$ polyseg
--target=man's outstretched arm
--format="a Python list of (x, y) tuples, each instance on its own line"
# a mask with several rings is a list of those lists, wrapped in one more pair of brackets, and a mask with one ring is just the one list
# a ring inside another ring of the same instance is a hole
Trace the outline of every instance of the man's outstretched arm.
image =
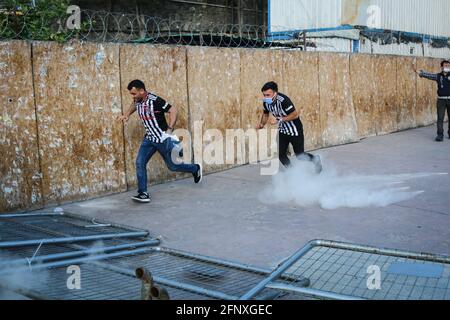
[(438, 74), (430, 73), (426, 72), (421, 70), (419, 73), (419, 76), (422, 78), (424, 78), (435, 81), (438, 81)]
[(412, 67), (415, 73), (416, 73), (422, 78), (424, 78), (435, 81), (438, 81), (438, 74), (433, 73), (429, 73), (422, 70), (418, 71), (414, 65)]

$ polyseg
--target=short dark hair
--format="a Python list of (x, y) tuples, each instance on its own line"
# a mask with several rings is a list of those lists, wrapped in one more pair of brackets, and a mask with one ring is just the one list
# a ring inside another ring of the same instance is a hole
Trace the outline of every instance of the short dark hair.
[(262, 87), (261, 91), (263, 92), (271, 89), (272, 90), (275, 92), (278, 92), (278, 87), (277, 83), (276, 83), (272, 81), (267, 83)]
[(441, 63), (441, 67), (445, 66), (443, 65), (447, 63), (450, 64), (450, 61), (447, 60), (443, 60)]
[(137, 89), (142, 89), (146, 90), (145, 85), (141, 80), (134, 80), (130, 82), (127, 87), (128, 90), (131, 90), (133, 87)]

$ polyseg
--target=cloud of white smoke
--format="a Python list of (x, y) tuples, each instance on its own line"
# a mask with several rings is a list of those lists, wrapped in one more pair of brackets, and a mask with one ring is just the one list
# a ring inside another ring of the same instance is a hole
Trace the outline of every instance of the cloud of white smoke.
[[(22, 263), (7, 263), (10, 261), (17, 260), (17, 257), (11, 256), (9, 254), (0, 251), (0, 259), (1, 263), (0, 270), (0, 288), (14, 290), (26, 290), (32, 289), (35, 284), (46, 285), (49, 280), (49, 275), (47, 270), (43, 269), (34, 270), (31, 266), (31, 269), (25, 258)], [(0, 299), (15, 299), (15, 296), (9, 297), (7, 291), (3, 291)]]
[(313, 164), (305, 161), (295, 161), (293, 167), (274, 176), (272, 182), (260, 195), (260, 201), (264, 203), (286, 203), (293, 202), (302, 207), (308, 207), (319, 206), (324, 209), (331, 210), (343, 207), (353, 208), (382, 207), (410, 199), (424, 192), (419, 190), (413, 191), (405, 184), (409, 180), (437, 175), (444, 175), (448, 173), (421, 173), (390, 175), (373, 175), (341, 174), (329, 163), (323, 163), (324, 170), (319, 175), (315, 173)]

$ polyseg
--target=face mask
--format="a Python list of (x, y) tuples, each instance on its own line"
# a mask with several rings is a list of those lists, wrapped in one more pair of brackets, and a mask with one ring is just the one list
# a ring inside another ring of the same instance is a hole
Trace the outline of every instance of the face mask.
[(264, 98), (263, 101), (268, 104), (269, 104), (269, 105), (273, 103), (273, 102), (272, 98)]
[(450, 73), (450, 68), (445, 68), (443, 69), (445, 73)]

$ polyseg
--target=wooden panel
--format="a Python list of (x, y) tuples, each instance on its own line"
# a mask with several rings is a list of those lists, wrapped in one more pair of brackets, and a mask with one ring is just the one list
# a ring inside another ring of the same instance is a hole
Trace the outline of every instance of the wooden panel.
[(415, 58), (407, 57), (397, 57), (397, 72), (396, 70), (397, 78), (397, 96), (398, 118), (398, 130), (404, 130), (416, 127), (416, 96), (415, 92), (416, 88), (416, 75), (411, 67), (416, 64)]
[(375, 87), (374, 64), (374, 59), (372, 55), (356, 54), (352, 54), (350, 57), (350, 71), (352, 94), (358, 130), (358, 138), (364, 138), (376, 135), (375, 103)]
[[(174, 106), (178, 107), (178, 120), (175, 129), (189, 129), (189, 118), (186, 75), (186, 49), (181, 47), (173, 47), (155, 46), (144, 44), (135, 45), (126, 44), (121, 46), (120, 57), (123, 109), (127, 110), (132, 102), (131, 97), (127, 88), (129, 82), (135, 79), (140, 79), (145, 83), (147, 91), (151, 92), (161, 97)], [(135, 112), (125, 127), (127, 180), (129, 188), (136, 188), (137, 182), (135, 167), (135, 160), (140, 146), (145, 134), (145, 130), (141, 121)], [(147, 167), (149, 184), (154, 184), (187, 176), (186, 174), (178, 174), (170, 172), (159, 153), (155, 153)], [(189, 147), (187, 139), (184, 142), (186, 151)]]
[(396, 58), (388, 56), (374, 56), (375, 94), (375, 108), (374, 108), (377, 127), (377, 134), (379, 135), (391, 133), (398, 130), (398, 124), (397, 126), (398, 117), (396, 81)]
[(286, 51), (284, 54), (284, 91), (291, 99), (299, 112), (304, 127), (305, 143), (305, 149), (308, 150), (320, 148), (322, 145), (322, 131), (320, 119), (319, 84), (319, 57), (318, 53), (305, 53), (297, 51)]
[[(416, 122), (418, 126), (427, 126), (432, 124), (436, 122), (436, 114), (437, 84), (436, 82), (421, 78), (417, 75), (416, 108)], [(426, 58), (417, 58), (417, 70), (423, 70), (429, 72), (439, 72), (439, 64), (435, 63), (434, 59)]]
[(0, 42), (0, 95), (1, 99), (0, 112), (0, 152), (2, 159), (0, 163), (0, 212), (9, 211), (18, 209), (35, 207), (42, 204), (42, 195), (38, 152), (37, 135), (32, 78), (31, 51), (30, 43), (19, 41)]
[(351, 92), (349, 61), (349, 55), (345, 54), (323, 53), (319, 53), (320, 97), (320, 103), (321, 123), (323, 134), (323, 142), (324, 146), (330, 146), (353, 142), (358, 140), (356, 121)]
[(37, 42), (33, 44), (34, 75), (38, 121), (40, 153), (42, 160), (43, 182), (43, 194), (47, 203), (88, 198), (98, 195), (126, 190), (123, 150), (123, 133), (121, 125), (113, 120), (121, 111), (119, 72), (119, 45), (111, 45), (73, 42), (63, 45), (52, 42)]
[[(241, 112), (242, 126), (244, 130), (255, 128), (260, 121), (263, 111), (263, 105), (261, 89), (266, 82), (274, 81), (278, 84), (280, 92), (287, 88), (285, 88), (283, 73), (284, 68), (283, 61), (283, 51), (273, 50), (264, 50), (244, 49), (240, 51), (241, 53)], [(277, 147), (272, 155), (270, 150), (271, 140), (276, 138), (271, 136), (271, 131), (277, 129), (277, 126), (268, 124), (266, 128), (262, 130), (258, 133), (260, 137), (265, 136), (267, 140), (268, 153), (259, 158), (261, 161), (270, 159), (277, 155)], [(246, 150), (249, 150), (248, 144), (246, 144)]]
[[(225, 152), (225, 139), (227, 129), (237, 129), (241, 128), (240, 116), (241, 112), (240, 91), (240, 56), (238, 50), (227, 48), (223, 49), (200, 47), (188, 47), (188, 68), (189, 96), (191, 120), (191, 130), (193, 134), (195, 163), (203, 159), (205, 173), (219, 171), (236, 165), (225, 164), (225, 153), (220, 151), (220, 145)], [(207, 158), (214, 160), (208, 155), (212, 155), (217, 162), (213, 164), (204, 163)], [(217, 153), (212, 152), (213, 145), (218, 146)]]

